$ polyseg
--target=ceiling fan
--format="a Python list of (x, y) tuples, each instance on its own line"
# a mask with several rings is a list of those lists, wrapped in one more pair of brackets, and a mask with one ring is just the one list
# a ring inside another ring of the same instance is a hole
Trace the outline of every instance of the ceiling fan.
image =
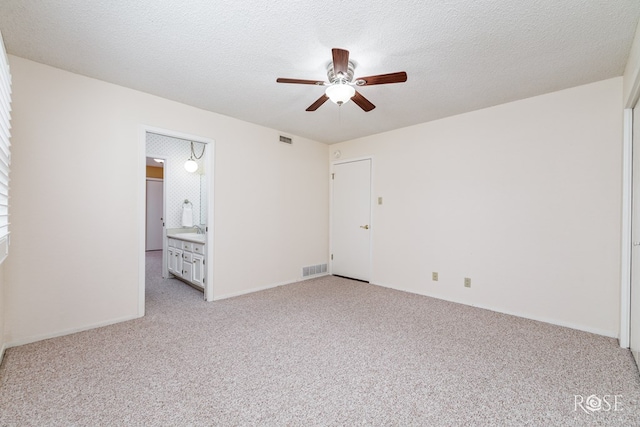
[(349, 61), (349, 51), (333, 47), (332, 51), (333, 61), (327, 65), (327, 73), (328, 81), (306, 80), (301, 79), (279, 78), (276, 81), (280, 83), (307, 84), (312, 85), (327, 86), (325, 93), (317, 100), (306, 109), (306, 111), (315, 111), (323, 104), (330, 99), (339, 106), (351, 100), (366, 112), (373, 110), (376, 106), (354, 89), (357, 86), (367, 86), (392, 83), (407, 82), (407, 75), (405, 71), (364, 77), (353, 78), (355, 66), (353, 62)]

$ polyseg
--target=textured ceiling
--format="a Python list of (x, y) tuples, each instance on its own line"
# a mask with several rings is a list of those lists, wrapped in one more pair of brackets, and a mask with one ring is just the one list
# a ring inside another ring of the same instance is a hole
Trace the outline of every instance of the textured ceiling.
[[(640, 13), (640, 0), (381, 0), (354, 2), (344, 0), (192, 1), (124, 0), (94, 1), (81, 0), (1, 0), (0, 5), (0, 27), (8, 53), (103, 80), (326, 143), (338, 142), (622, 75)], [(351, 102), (340, 107), (328, 101), (314, 113), (304, 110), (323, 93), (323, 87), (275, 83), (277, 77), (326, 80), (326, 68), (333, 46), (349, 50), (357, 65), (355, 76), (405, 71), (409, 74), (407, 83), (363, 87), (358, 90), (378, 107), (367, 114)]]

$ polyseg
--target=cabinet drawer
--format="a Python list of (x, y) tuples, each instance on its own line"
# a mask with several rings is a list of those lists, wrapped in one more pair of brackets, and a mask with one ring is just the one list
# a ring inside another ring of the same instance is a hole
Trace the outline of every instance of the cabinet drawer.
[(193, 251), (193, 243), (191, 242), (183, 241), (179, 241), (180, 245), (180, 248), (186, 251)]
[(176, 239), (170, 238), (168, 240), (168, 246), (171, 247), (175, 247), (179, 248), (180, 247), (179, 243)]
[(184, 262), (186, 262), (191, 263), (193, 260), (192, 256), (194, 255), (190, 252), (184, 252), (183, 254), (183, 258)]
[(204, 244), (193, 243), (193, 252), (197, 254), (204, 254)]

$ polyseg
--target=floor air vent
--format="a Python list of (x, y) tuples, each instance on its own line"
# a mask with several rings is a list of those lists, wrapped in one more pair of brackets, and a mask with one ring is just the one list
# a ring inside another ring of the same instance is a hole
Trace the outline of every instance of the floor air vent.
[(288, 144), (292, 144), (292, 138), (280, 135), (279, 139), (280, 141)]
[(315, 275), (323, 274), (327, 273), (327, 264), (321, 264), (317, 265), (305, 267), (303, 267), (303, 277), (307, 277)]

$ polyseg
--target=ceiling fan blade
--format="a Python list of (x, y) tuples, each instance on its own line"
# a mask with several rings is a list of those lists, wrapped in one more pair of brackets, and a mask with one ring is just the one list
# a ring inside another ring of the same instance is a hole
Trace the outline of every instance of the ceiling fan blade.
[(407, 75), (405, 71), (401, 72), (377, 75), (365, 77), (360, 77), (355, 80), (356, 82), (361, 81), (366, 82), (361, 85), (375, 85), (393, 83), (407, 82)]
[(367, 99), (357, 91), (356, 91), (354, 96), (351, 98), (353, 101), (355, 103), (366, 112), (373, 110), (376, 106), (373, 104)]
[(277, 78), (276, 82), (281, 83), (288, 83), (299, 84), (320, 85), (324, 85), (325, 83), (324, 81), (310, 80), (299, 79), (281, 78)]
[(315, 111), (329, 99), (324, 93), (323, 95), (310, 106), (305, 110), (307, 111)]
[(336, 48), (332, 48), (333, 62), (333, 67), (335, 74), (341, 73), (346, 76), (348, 72), (349, 51), (342, 49)]

